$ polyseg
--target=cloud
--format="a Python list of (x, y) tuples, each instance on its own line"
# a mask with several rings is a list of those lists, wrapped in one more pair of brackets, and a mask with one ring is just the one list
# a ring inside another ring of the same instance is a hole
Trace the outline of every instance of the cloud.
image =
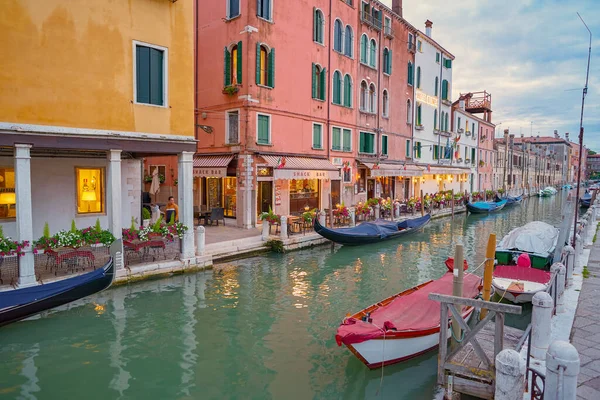
[[(486, 90), (492, 94), (494, 123), (503, 124), (498, 130), (510, 127), (513, 133), (552, 135), (555, 129), (562, 134), (569, 132), (572, 140), (577, 136), (588, 52), (588, 33), (575, 12), (579, 11), (595, 36), (600, 38), (600, 10), (595, 1), (527, 0), (523, 1), (437, 0), (403, 0), (403, 16), (412, 24), (423, 31), (426, 18), (434, 21), (433, 38), (457, 57), (453, 64), (453, 98), (457, 98), (460, 93)], [(584, 119), (585, 135), (584, 145), (600, 151), (600, 60), (594, 59), (594, 49), (600, 49), (600, 39), (595, 39), (592, 45), (592, 56)]]

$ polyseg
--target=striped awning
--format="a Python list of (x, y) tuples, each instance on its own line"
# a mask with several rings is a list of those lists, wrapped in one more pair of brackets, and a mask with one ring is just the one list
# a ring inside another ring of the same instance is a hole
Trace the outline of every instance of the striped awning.
[(334, 165), (327, 159), (305, 157), (261, 155), (267, 165), (273, 168), (275, 179), (340, 179), (340, 169)]
[(376, 176), (385, 177), (395, 176), (408, 177), (418, 177), (423, 175), (423, 168), (413, 165), (392, 164), (380, 163), (379, 164), (367, 162), (360, 162), (365, 166), (370, 169), (371, 176), (378, 177)]
[(227, 177), (227, 167), (234, 157), (234, 155), (221, 155), (219, 156), (195, 156), (193, 163), (193, 177)]

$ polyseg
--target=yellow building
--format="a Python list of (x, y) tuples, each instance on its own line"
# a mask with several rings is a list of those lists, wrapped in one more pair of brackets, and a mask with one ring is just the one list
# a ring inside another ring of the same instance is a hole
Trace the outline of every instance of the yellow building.
[[(196, 147), (194, 134), (194, 0), (134, 0), (122, 1), (100, 0), (2, 0), (0, 16), (0, 53), (3, 57), (0, 72), (0, 223), (6, 236), (29, 241), (40, 238), (46, 221), (53, 233), (61, 229), (68, 229), (73, 219), (78, 227), (91, 226), (97, 219), (119, 239), (123, 226), (129, 226), (132, 217), (141, 222), (142, 158), (151, 155), (178, 155), (178, 197), (180, 221), (191, 227), (193, 223), (192, 188), (192, 157)], [(30, 247), (20, 260), (19, 284), (35, 284), (33, 255)], [(193, 237), (190, 229), (182, 243), (182, 260), (194, 257)]]

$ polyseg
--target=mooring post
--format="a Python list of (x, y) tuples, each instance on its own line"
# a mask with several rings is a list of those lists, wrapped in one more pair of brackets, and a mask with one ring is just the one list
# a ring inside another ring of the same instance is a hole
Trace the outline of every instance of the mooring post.
[(580, 360), (579, 355), (575, 347), (567, 342), (558, 340), (551, 343), (546, 355), (546, 369), (544, 391), (544, 400), (575, 400), (577, 397), (577, 377), (580, 370)]
[(356, 225), (356, 212), (354, 207), (352, 207), (349, 209), (350, 227), (355, 227)]
[(543, 359), (550, 344), (551, 336), (551, 322), (553, 306), (554, 306), (552, 297), (546, 292), (538, 292), (533, 296), (532, 303), (533, 307), (532, 311), (531, 326), (531, 334), (530, 338), (531, 342), (531, 356), (539, 360)]
[[(463, 297), (463, 286), (464, 272), (463, 267), (464, 253), (463, 246), (458, 243), (455, 247), (453, 278), (453, 296), (459, 297)], [(452, 348), (458, 345), (461, 335), (462, 330), (456, 319), (461, 317), (462, 319), (462, 306), (456, 306), (457, 310), (461, 315), (456, 316), (452, 315), (452, 329), (453, 333)], [(443, 324), (442, 320), (441, 324)]]
[(375, 220), (379, 219), (380, 217), (380, 204), (376, 204), (374, 208), (375, 216)]
[(281, 222), (280, 233), (280, 237), (283, 241), (284, 240), (288, 238), (288, 234), (287, 229), (288, 229), (287, 216), (283, 215), (285, 216), (281, 216), (280, 220)]
[(524, 375), (521, 373), (520, 356), (518, 352), (512, 349), (506, 349), (498, 353), (495, 359), (496, 375), (495, 400), (520, 400), (523, 398), (524, 384)]
[(575, 256), (574, 255), (575, 251), (573, 247), (569, 245), (565, 245), (562, 253), (566, 255), (566, 287), (570, 287), (573, 283), (573, 276), (574, 260)]
[(451, 200), (451, 214), (453, 218), (454, 216), (454, 202), (455, 204), (454, 195), (454, 189), (452, 189), (451, 192), (452, 199)]
[[(492, 276), (493, 278), (494, 261), (496, 242), (496, 235), (492, 233), (489, 237), (487, 246), (486, 255), (484, 274), (483, 291), (483, 301), (489, 301), (491, 294)], [(487, 314), (487, 309), (481, 309), (480, 315), (480, 319), (483, 319)]]
[(565, 313), (564, 296), (566, 276), (566, 267), (562, 263), (558, 263), (558, 276), (557, 283), (558, 289), (557, 296), (556, 313)]
[(326, 214), (323, 210), (318, 213), (319, 223), (320, 224), (323, 226), (326, 226)]
[(196, 229), (196, 255), (204, 255), (205, 247), (205, 228), (202, 226), (198, 226)]
[(425, 205), (424, 201), (423, 190), (420, 190), (421, 206), (421, 213), (423, 217), (424, 215), (425, 211)]
[(262, 222), (262, 227), (261, 238), (263, 241), (267, 241), (270, 235), (270, 224), (268, 221), (264, 220)]
[(578, 267), (580, 263), (580, 258), (582, 254), (583, 250), (581, 237), (581, 235), (577, 233), (577, 230), (575, 230), (575, 239), (576, 237), (575, 244), (575, 251), (574, 264), (574, 268)]
[(393, 219), (399, 218), (400, 216), (400, 204), (396, 202), (394, 202), (393, 205)]

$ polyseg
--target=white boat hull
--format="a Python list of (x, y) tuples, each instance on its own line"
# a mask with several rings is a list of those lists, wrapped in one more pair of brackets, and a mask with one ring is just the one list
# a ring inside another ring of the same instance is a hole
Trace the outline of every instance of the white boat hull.
[[(506, 299), (516, 304), (530, 303), (535, 293), (546, 290), (549, 285), (541, 283), (522, 280), (517, 280), (506, 278), (500, 278), (494, 277), (492, 282), (496, 295), (500, 298)], [(514, 282), (518, 282), (524, 285), (524, 291), (508, 290), (509, 286)]]

